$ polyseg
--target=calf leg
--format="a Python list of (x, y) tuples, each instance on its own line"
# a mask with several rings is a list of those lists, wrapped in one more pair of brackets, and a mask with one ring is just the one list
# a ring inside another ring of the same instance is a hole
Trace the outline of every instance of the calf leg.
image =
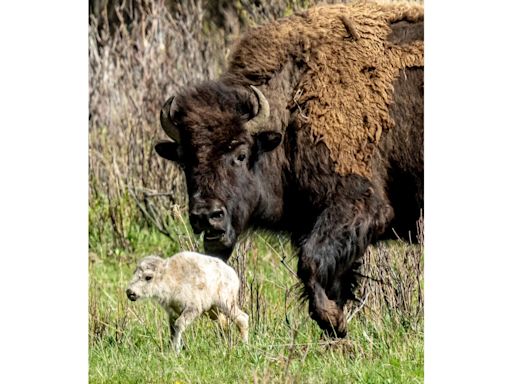
[(171, 309), (167, 311), (168, 314), (169, 326), (171, 338), (171, 344), (173, 340), (174, 340), (176, 332), (175, 325), (176, 320), (178, 317), (179, 315), (173, 310)]
[(201, 314), (197, 309), (193, 308), (185, 308), (178, 318), (174, 321), (170, 318), (171, 341), (177, 355), (180, 351), (182, 346), (182, 334), (185, 330), (193, 321), (196, 318)]
[(228, 324), (226, 316), (222, 313), (221, 313), (217, 307), (214, 307), (208, 311), (208, 314), (211, 320), (216, 321), (218, 321), (219, 325), (224, 329), (227, 328)]
[(248, 342), (248, 326), (249, 316), (239, 308), (237, 304), (234, 304), (223, 307), (218, 307), (222, 312), (236, 324), (241, 334), (243, 342), (246, 343)]
[(248, 338), (249, 316), (244, 312), (236, 306), (232, 317), (233, 320), (237, 326), (241, 334), (243, 342), (246, 343), (248, 342)]
[[(383, 229), (383, 223), (390, 215), (387, 210), (371, 214), (371, 210), (365, 209), (367, 203), (357, 200), (353, 203), (342, 206), (333, 206), (325, 210), (318, 218), (313, 228), (301, 244), (299, 253), (298, 274), (304, 285), (304, 290), (309, 302), (309, 314), (328, 335), (335, 337), (346, 337), (346, 321), (344, 311), (344, 306), (348, 299), (352, 298), (355, 285), (354, 269), (356, 262), (363, 254), (367, 246), (373, 239), (375, 234)], [(375, 208), (374, 202), (371, 206)]]

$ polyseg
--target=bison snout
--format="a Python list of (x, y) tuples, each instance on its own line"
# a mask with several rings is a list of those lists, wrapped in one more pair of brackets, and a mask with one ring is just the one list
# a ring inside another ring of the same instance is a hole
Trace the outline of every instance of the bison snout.
[(134, 301), (138, 300), (137, 299), (137, 296), (129, 287), (126, 291), (127, 296), (129, 300)]
[(215, 233), (215, 236), (221, 236), (225, 233), (228, 219), (227, 211), (220, 201), (216, 200), (211, 200), (206, 202), (197, 203), (192, 206), (189, 216), (191, 225), (195, 233), (199, 234), (205, 231), (212, 233)]

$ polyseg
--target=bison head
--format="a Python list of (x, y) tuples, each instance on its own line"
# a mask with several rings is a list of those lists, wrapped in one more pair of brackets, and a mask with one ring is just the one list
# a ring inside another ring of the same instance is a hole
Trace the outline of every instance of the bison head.
[(190, 222), (196, 234), (204, 233), (204, 247), (206, 252), (220, 257), (226, 260), (231, 253), (237, 238), (248, 226), (255, 211), (261, 209), (262, 202), (268, 200), (264, 195), (270, 186), (263, 164), (270, 161), (264, 159), (267, 153), (273, 150), (281, 143), (282, 134), (269, 128), (270, 107), (267, 98), (255, 87), (228, 86), (221, 83), (206, 83), (184, 94), (168, 99), (161, 111), (160, 117), (162, 128), (173, 141), (160, 142), (155, 147), (156, 152), (163, 158), (177, 162), (185, 171), (189, 201), (189, 214)]

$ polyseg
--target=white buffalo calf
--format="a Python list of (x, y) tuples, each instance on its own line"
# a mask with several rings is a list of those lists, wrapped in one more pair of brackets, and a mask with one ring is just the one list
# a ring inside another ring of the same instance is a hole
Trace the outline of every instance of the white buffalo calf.
[(218, 315), (221, 321), (223, 314), (234, 321), (241, 333), (244, 342), (248, 342), (248, 315), (239, 308), (237, 301), (240, 283), (236, 272), (220, 259), (193, 252), (180, 252), (169, 258), (165, 259), (155, 256), (147, 256), (138, 263), (136, 270), (126, 292), (128, 297), (132, 302), (138, 299), (149, 298), (156, 300), (168, 312), (172, 342), (177, 353), (181, 350), (181, 334), (193, 321), (197, 317), (207, 311), (213, 319)]

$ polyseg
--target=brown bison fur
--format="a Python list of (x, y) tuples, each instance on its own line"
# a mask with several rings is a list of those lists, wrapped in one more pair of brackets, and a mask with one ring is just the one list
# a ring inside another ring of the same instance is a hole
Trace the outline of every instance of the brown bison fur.
[(317, 7), (303, 13), (256, 28), (245, 35), (235, 50), (227, 75), (240, 77), (242, 82), (252, 78), (257, 84), (267, 82), (282, 70), (284, 64), (293, 61), (293, 72), (297, 66), (303, 71), (294, 88), (296, 92), (292, 101), (302, 111), (300, 123), (309, 127), (313, 142), (321, 141), (326, 144), (337, 171), (344, 175), (354, 173), (364, 176), (371, 176), (371, 160), (382, 134), (393, 128), (394, 122), (388, 109), (393, 101), (393, 83), (401, 69), (413, 66), (423, 66), (423, 41), (412, 41), (405, 45), (388, 41), (388, 36), (392, 33), (391, 23), (399, 21), (414, 22), (423, 20), (423, 7), (402, 5), (396, 6), (371, 3), (358, 3), (350, 6), (340, 5)]
[(303, 283), (311, 315), (323, 329), (335, 336), (345, 336), (346, 322), (343, 309), (346, 301), (352, 299), (362, 255), (370, 243), (393, 234), (406, 235), (414, 229), (423, 205), (423, 7), (399, 4), (356, 3), (352, 5), (322, 6), (254, 29), (243, 36), (233, 52), (229, 67), (219, 80), (200, 84), (166, 101), (161, 114), (162, 127), (175, 142), (161, 142), (154, 147), (162, 157), (179, 162), (185, 171), (189, 200), (190, 221), (196, 233), (204, 232), (205, 251), (227, 260), (239, 235), (250, 227), (287, 232), (299, 251), (298, 274)]

